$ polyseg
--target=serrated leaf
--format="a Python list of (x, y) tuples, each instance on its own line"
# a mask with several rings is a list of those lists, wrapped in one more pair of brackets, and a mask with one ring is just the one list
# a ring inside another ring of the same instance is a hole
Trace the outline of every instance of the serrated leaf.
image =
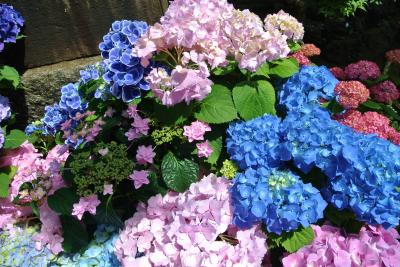
[(236, 61), (230, 61), (227, 66), (223, 67), (218, 67), (214, 69), (213, 68), (212, 74), (216, 75), (217, 76), (227, 75), (227, 74), (231, 73), (237, 69), (238, 65)]
[(15, 68), (8, 66), (2, 65), (4, 66), (0, 66), (0, 81), (3, 85), (2, 84), (2, 88), (9, 86), (11, 86), (15, 89), (17, 88), (20, 83), (20, 78), (19, 74)]
[(1, 168), (0, 171), (0, 196), (1, 198), (5, 198), (8, 196), (9, 192), (9, 186), (11, 182), (17, 171), (17, 167), (13, 166), (7, 166), (9, 167)]
[(88, 234), (83, 224), (78, 220), (72, 216), (62, 215), (60, 218), (62, 226), (63, 237), (64, 239), (62, 245), (65, 252), (70, 253), (75, 253), (88, 245)]
[(169, 188), (175, 191), (179, 192), (183, 192), (187, 190), (192, 183), (196, 182), (199, 169), (199, 166), (194, 162), (190, 160), (186, 159), (182, 160), (178, 160), (172, 152), (168, 152), (164, 157), (162, 161), (161, 168), (162, 174), (164, 181)]
[(78, 203), (79, 199), (79, 196), (72, 189), (68, 188), (62, 188), (58, 190), (57, 190), (54, 194), (48, 197), (48, 206), (54, 211), (59, 214), (64, 215), (70, 215), (72, 212), (73, 208), (73, 204)]
[(199, 112), (194, 115), (199, 120), (209, 123), (214, 123), (216, 124), (229, 122), (237, 118), (237, 114), (232, 98), (232, 94), (230, 90), (226, 87), (222, 85), (216, 85), (212, 86), (212, 92), (202, 101)]
[(210, 145), (213, 150), (212, 154), (210, 155), (206, 161), (211, 164), (213, 165), (216, 164), (222, 151), (222, 136), (220, 136), (214, 139), (208, 139)]
[(271, 62), (272, 66), (270, 68), (270, 73), (275, 75), (281, 78), (289, 78), (299, 70), (299, 64), (295, 59), (291, 58), (285, 58), (287, 59), (282, 59)]
[(22, 144), (28, 139), (24, 132), (21, 131), (21, 130), (13, 129), (15, 130), (11, 130), (9, 134), (5, 137), (5, 142), (3, 148), (6, 149), (13, 149), (18, 147)]
[(269, 78), (269, 71), (270, 69), (269, 64), (270, 63), (266, 62), (264, 64), (259, 67), (256, 71), (256, 72), (251, 74), (252, 77), (258, 76), (262, 76), (266, 78)]
[(260, 80), (254, 83), (248, 82), (237, 85), (233, 90), (233, 97), (235, 105), (241, 117), (245, 120), (250, 120), (263, 115), (267, 113), (270, 114), (275, 114), (275, 92), (273, 87), (268, 81)]
[(312, 228), (310, 227), (306, 227), (308, 228), (301, 228), (295, 231), (288, 233), (286, 233), (282, 234), (282, 238), (281, 243), (284, 248), (290, 253), (294, 253), (295, 252), (301, 248), (310, 244), (311, 244), (314, 238), (314, 233)]

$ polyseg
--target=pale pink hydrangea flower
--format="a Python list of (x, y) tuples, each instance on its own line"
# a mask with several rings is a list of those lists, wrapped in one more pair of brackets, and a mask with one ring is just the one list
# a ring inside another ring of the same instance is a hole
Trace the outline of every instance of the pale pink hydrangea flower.
[(274, 14), (267, 15), (264, 21), (266, 30), (269, 31), (277, 29), (289, 39), (296, 42), (302, 40), (304, 36), (304, 28), (302, 24), (295, 18), (281, 9), (278, 13)]
[(113, 193), (113, 185), (111, 184), (105, 184), (104, 187), (103, 191), (103, 195), (112, 195)]
[(207, 124), (203, 122), (199, 121), (194, 121), (196, 122), (192, 122), (190, 126), (184, 126), (184, 131), (183, 135), (187, 137), (189, 142), (198, 141), (203, 141), (204, 139), (204, 134), (207, 132), (211, 131), (211, 127)]
[(200, 143), (196, 144), (196, 146), (198, 150), (198, 157), (203, 157), (207, 158), (212, 154), (213, 150), (208, 141), (207, 141)]
[[(263, 258), (267, 251), (266, 246), (266, 237), (259, 227), (255, 226), (246, 230), (239, 230), (231, 224), (233, 214), (231, 209), (229, 192), (230, 184), (229, 180), (211, 174), (197, 183), (192, 184), (185, 193), (179, 194), (172, 192), (167, 193), (164, 197), (157, 195), (149, 199), (147, 204), (142, 203), (138, 205), (137, 210), (133, 217), (125, 222), (125, 229), (121, 232), (115, 245), (117, 256), (123, 266), (204, 266), (222, 267), (229, 266), (237, 266), (256, 267), (260, 266)], [(218, 239), (221, 234), (225, 234), (237, 240), (236, 245)]]
[(148, 178), (149, 172), (150, 171), (141, 170), (143, 171), (134, 171), (129, 177), (134, 183), (135, 190), (136, 189), (138, 189), (144, 185), (149, 184), (150, 182)]
[(74, 204), (73, 207), (72, 215), (77, 216), (78, 219), (81, 220), (85, 212), (89, 212), (90, 214), (95, 215), (97, 206), (100, 205), (100, 201), (98, 199), (97, 195), (91, 195), (89, 196), (80, 198), (79, 202)]
[(153, 164), (153, 159), (155, 156), (156, 155), (154, 151), (153, 152), (153, 148), (151, 145), (147, 146), (142, 146), (139, 146), (136, 154), (136, 159), (138, 164), (140, 164), (144, 165), (148, 163)]
[(365, 85), (358, 81), (340, 81), (336, 86), (334, 92), (336, 96), (338, 96), (339, 103), (346, 109), (355, 109), (361, 104), (367, 101), (369, 97), (369, 91)]

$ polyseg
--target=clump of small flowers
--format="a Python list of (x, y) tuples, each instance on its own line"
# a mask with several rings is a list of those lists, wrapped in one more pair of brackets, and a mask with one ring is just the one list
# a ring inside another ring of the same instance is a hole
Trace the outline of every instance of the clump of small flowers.
[(341, 81), (336, 85), (335, 90), (335, 94), (338, 98), (338, 102), (346, 109), (355, 109), (361, 104), (367, 101), (369, 97), (370, 93), (365, 85), (358, 81)]
[(400, 92), (396, 85), (391, 81), (388, 80), (371, 87), (370, 89), (371, 97), (378, 102), (385, 103), (391, 103), (391, 102), (399, 99), (400, 97)]
[(229, 160), (225, 160), (223, 163), (222, 167), (220, 170), (221, 175), (229, 179), (233, 179), (239, 170), (239, 169), (234, 162)]
[(289, 39), (289, 40), (298, 41), (302, 40), (304, 35), (304, 28), (302, 24), (295, 18), (281, 9), (277, 14), (267, 15), (264, 21), (265, 25), (265, 29), (268, 31), (275, 29), (277, 29)]
[(234, 212), (234, 216), (233, 223), (240, 228), (247, 228), (258, 222), (262, 221), (265, 225), (268, 231), (278, 234), (295, 230), (301, 226), (306, 227), (323, 217), (323, 212), (327, 205), (319, 191), (310, 184), (304, 184), (299, 177), (290, 172), (261, 168), (257, 169), (247, 169), (244, 173), (240, 173), (235, 177), (233, 186), (231, 190)]
[(170, 192), (163, 197), (159, 195), (150, 198), (146, 204), (140, 203), (134, 216), (125, 222), (125, 228), (120, 234), (116, 243), (116, 254), (123, 266), (214, 266), (218, 267), (227, 266), (260, 266), (263, 258), (267, 251), (265, 244), (266, 237), (259, 227), (253, 227), (247, 230), (240, 230), (231, 225), (232, 215), (230, 206), (229, 181), (212, 174), (191, 185), (186, 193), (178, 194)]
[[(77, 187), (77, 193), (82, 196), (88, 196), (94, 194), (102, 194), (105, 184), (113, 184), (111, 185), (116, 186), (122, 181), (128, 178), (132, 171), (134, 165), (132, 161), (128, 158), (126, 145), (117, 143), (113, 141), (108, 143), (99, 142), (89, 150), (80, 151), (72, 154), (72, 159), (69, 160), (68, 171), (72, 173), (74, 181)], [(104, 149), (107, 149), (107, 154), (101, 153)]]
[(15, 43), (16, 39), (20, 32), (24, 24), (24, 20), (19, 12), (15, 10), (12, 6), (2, 3), (0, 6), (0, 52), (3, 51), (5, 43)]
[(282, 261), (284, 267), (318, 266), (325, 267), (358, 266), (363, 267), (378, 266), (395, 267), (400, 265), (400, 248), (399, 235), (395, 229), (390, 229), (386, 230), (382, 227), (365, 226), (360, 230), (359, 234), (352, 234), (344, 235), (339, 228), (327, 225), (320, 226), (312, 225), (315, 237), (312, 244), (304, 247), (296, 252), (285, 257)]
[(155, 129), (151, 134), (152, 139), (157, 146), (167, 143), (171, 143), (174, 139), (177, 139), (182, 138), (184, 130), (180, 127), (169, 127), (167, 126), (160, 129)]
[(378, 65), (375, 63), (371, 61), (363, 60), (358, 61), (358, 62), (350, 64), (345, 68), (345, 71), (347, 79), (352, 80), (359, 80), (363, 81), (371, 79), (377, 79), (381, 74), (381, 72)]

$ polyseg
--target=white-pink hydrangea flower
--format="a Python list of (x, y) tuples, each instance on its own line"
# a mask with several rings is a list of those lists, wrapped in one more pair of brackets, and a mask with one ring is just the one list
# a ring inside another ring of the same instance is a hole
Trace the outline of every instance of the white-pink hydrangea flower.
[(297, 42), (302, 40), (304, 36), (304, 28), (302, 24), (295, 18), (281, 9), (278, 13), (274, 14), (267, 15), (264, 21), (265, 24), (265, 28), (267, 31), (278, 30), (283, 34), (290, 40)]
[(208, 141), (207, 139), (207, 141), (200, 143), (196, 144), (196, 146), (198, 150), (198, 155), (200, 158), (203, 157), (208, 158), (213, 152), (213, 150)]
[(199, 121), (193, 121), (190, 126), (184, 126), (184, 131), (183, 135), (187, 137), (189, 142), (198, 141), (203, 141), (204, 139), (204, 134), (207, 132), (211, 131), (211, 127), (207, 124), (203, 122)]
[(90, 214), (95, 215), (97, 206), (100, 205), (100, 201), (98, 199), (97, 195), (92, 195), (85, 197), (81, 197), (78, 203), (73, 204), (73, 208), (72, 215), (76, 215), (78, 219), (81, 220), (85, 212), (89, 212)]
[[(116, 249), (116, 254), (123, 266), (211, 266), (215, 267), (236, 266), (260, 266), (263, 258), (267, 251), (265, 243), (266, 237), (259, 227), (255, 226), (247, 230), (239, 230), (231, 224), (233, 214), (231, 208), (229, 191), (230, 181), (212, 174), (191, 185), (185, 193), (179, 194), (170, 192), (163, 197), (159, 195), (150, 198), (146, 204), (142, 203), (137, 207), (137, 211), (133, 217), (125, 222), (125, 228), (121, 233), (115, 245)], [(226, 235), (237, 240), (236, 245), (226, 242)]]

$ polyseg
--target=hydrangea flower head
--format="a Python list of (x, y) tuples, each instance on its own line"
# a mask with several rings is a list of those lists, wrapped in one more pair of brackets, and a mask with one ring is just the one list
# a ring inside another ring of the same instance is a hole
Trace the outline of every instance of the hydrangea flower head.
[(396, 85), (391, 81), (387, 80), (385, 81), (380, 83), (370, 88), (371, 97), (378, 102), (390, 104), (393, 101), (398, 100), (400, 97), (400, 92)]
[(281, 9), (278, 13), (274, 14), (267, 15), (264, 21), (266, 30), (269, 31), (277, 29), (283, 34), (290, 40), (297, 42), (302, 40), (304, 36), (304, 28), (302, 24), (295, 18)]
[(288, 232), (296, 229), (301, 226), (306, 227), (323, 217), (323, 211), (327, 205), (318, 190), (309, 184), (304, 184), (299, 177), (289, 172), (260, 168), (256, 170), (250, 168), (243, 173), (239, 173), (234, 180), (234, 184), (231, 191), (234, 210), (234, 224), (241, 228), (247, 228), (258, 222), (263, 221), (268, 231), (275, 233), (280, 234), (284, 231)]
[(43, 125), (42, 128), (45, 134), (47, 134), (54, 135), (57, 131), (61, 129), (61, 125), (66, 121), (69, 119), (69, 115), (67, 111), (59, 106), (58, 104), (54, 104), (53, 106), (46, 106), (45, 109), (45, 114), (42, 120)]
[(360, 80), (362, 81), (372, 79), (377, 79), (381, 74), (381, 72), (378, 65), (375, 63), (371, 61), (364, 60), (360, 60), (360, 61), (348, 65), (345, 69), (346, 77), (351, 80)]
[(138, 164), (141, 164), (145, 165), (149, 163), (149, 164), (153, 164), (153, 159), (155, 156), (156, 155), (152, 146), (151, 145), (147, 146), (142, 146), (144, 145), (140, 146), (139, 146), (137, 151), (136, 158)]
[(6, 4), (1, 3), (0, 6), (0, 53), (4, 48), (4, 43), (15, 43), (16, 39), (20, 32), (24, 24), (24, 20), (19, 12), (13, 9), (13, 7)]
[(150, 182), (148, 178), (149, 174), (149, 171), (141, 170), (142, 171), (137, 171), (135, 170), (129, 177), (134, 183), (135, 190), (136, 189), (138, 189), (144, 185), (149, 184)]
[(10, 118), (11, 114), (11, 110), (8, 98), (0, 95), (0, 122), (1, 122), (9, 118)]
[(311, 62), (308, 57), (307, 57), (301, 52), (296, 52), (292, 54), (289, 57), (293, 58), (298, 62), (300, 66), (306, 66), (311, 65)]
[(93, 215), (97, 214), (96, 213), (96, 209), (100, 202), (97, 197), (97, 195), (91, 195), (89, 196), (80, 198), (79, 202), (74, 204), (73, 207), (72, 215), (75, 215), (80, 220), (82, 219), (83, 215), (86, 211)]
[(335, 95), (337, 95), (339, 104), (343, 106), (346, 109), (355, 109), (361, 104), (367, 101), (369, 97), (369, 91), (365, 85), (358, 81), (341, 81), (336, 85), (335, 90)]
[(344, 70), (345, 69), (343, 69), (339, 67), (332, 67), (329, 69), (330, 71), (337, 79), (342, 80), (346, 80), (346, 74)]
[(303, 44), (300, 51), (304, 56), (309, 57), (317, 56), (321, 54), (321, 50), (315, 45), (310, 43), (308, 44)]
[(198, 141), (203, 141), (204, 139), (204, 134), (207, 132), (211, 131), (211, 127), (207, 124), (203, 122), (199, 121), (194, 121), (196, 122), (192, 122), (190, 126), (185, 126), (183, 127), (184, 129), (183, 135), (187, 137), (189, 142)]
[(208, 141), (207, 139), (205, 142), (200, 143), (196, 144), (196, 146), (198, 150), (198, 155), (200, 158), (203, 157), (208, 158), (213, 152), (213, 150)]
[(125, 102), (129, 102), (136, 98), (140, 97), (142, 90), (146, 91), (150, 89), (148, 83), (143, 79), (151, 69), (149, 68), (144, 68), (140, 63), (140, 59), (132, 55), (132, 49), (139, 38), (147, 32), (148, 28), (147, 23), (140, 21), (133, 21), (124, 20), (120, 21), (116, 21), (113, 23), (109, 33), (103, 37), (103, 41), (99, 46), (103, 58), (106, 65), (106, 71), (102, 78), (109, 84), (112, 95), (119, 99), (121, 99)]

